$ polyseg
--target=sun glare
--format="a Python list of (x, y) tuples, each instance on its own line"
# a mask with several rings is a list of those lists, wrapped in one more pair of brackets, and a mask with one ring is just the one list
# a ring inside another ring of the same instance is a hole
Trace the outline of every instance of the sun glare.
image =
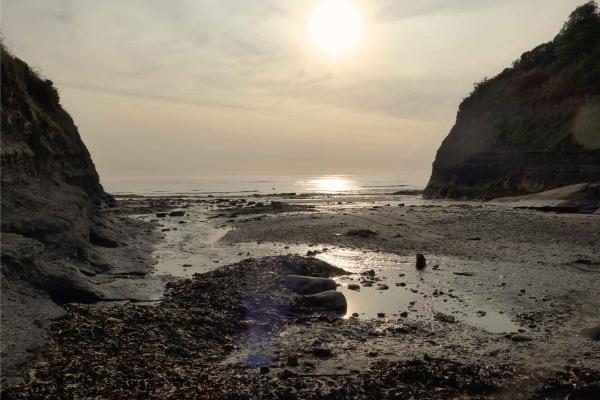
[(356, 48), (360, 43), (362, 39), (364, 31), (364, 27), (362, 17), (360, 11), (351, 0), (322, 0), (314, 10), (311, 15), (308, 22), (308, 35), (313, 45), (320, 51), (330, 56), (338, 56)]
[(356, 188), (355, 182), (347, 178), (340, 176), (324, 176), (309, 180), (306, 184), (306, 188), (311, 191), (322, 192), (343, 192), (352, 190)]

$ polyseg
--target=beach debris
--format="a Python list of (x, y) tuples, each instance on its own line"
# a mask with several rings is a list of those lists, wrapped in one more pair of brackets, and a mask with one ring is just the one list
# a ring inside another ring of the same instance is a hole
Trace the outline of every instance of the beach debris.
[(463, 276), (473, 276), (476, 274), (469, 272), (453, 272), (454, 275)]
[(426, 259), (424, 255), (420, 253), (417, 253), (416, 256), (416, 268), (419, 270), (426, 268)]

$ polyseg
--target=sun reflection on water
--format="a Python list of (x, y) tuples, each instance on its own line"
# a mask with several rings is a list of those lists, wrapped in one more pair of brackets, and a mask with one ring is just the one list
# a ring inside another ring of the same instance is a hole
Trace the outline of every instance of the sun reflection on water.
[(358, 186), (354, 180), (344, 176), (323, 176), (312, 179), (302, 182), (303, 186), (310, 191), (330, 193), (329, 192), (335, 193), (340, 192), (347, 192), (357, 190)]

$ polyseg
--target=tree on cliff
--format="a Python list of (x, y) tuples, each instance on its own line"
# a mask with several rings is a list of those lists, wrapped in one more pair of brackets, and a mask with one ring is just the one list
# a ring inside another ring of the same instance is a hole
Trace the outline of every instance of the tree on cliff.
[(557, 58), (557, 67), (562, 68), (569, 66), (567, 73), (571, 76), (578, 76), (580, 85), (598, 85), (600, 81), (600, 65), (597, 61), (600, 57), (600, 14), (597, 3), (594, 0), (581, 6), (574, 10), (560, 32), (554, 40), (556, 47), (555, 53)]

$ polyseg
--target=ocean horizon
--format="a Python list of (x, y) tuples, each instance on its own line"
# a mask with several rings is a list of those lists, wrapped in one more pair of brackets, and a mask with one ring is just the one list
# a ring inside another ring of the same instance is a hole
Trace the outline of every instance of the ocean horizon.
[(377, 194), (390, 193), (400, 190), (422, 190), (425, 186), (426, 182), (411, 182), (394, 175), (299, 175), (277, 176), (236, 176), (214, 177), (133, 177), (106, 178), (101, 181), (107, 192), (117, 195), (129, 194), (144, 195), (189, 194), (199, 195), (206, 194), (225, 194), (229, 195), (291, 193), (362, 194)]

